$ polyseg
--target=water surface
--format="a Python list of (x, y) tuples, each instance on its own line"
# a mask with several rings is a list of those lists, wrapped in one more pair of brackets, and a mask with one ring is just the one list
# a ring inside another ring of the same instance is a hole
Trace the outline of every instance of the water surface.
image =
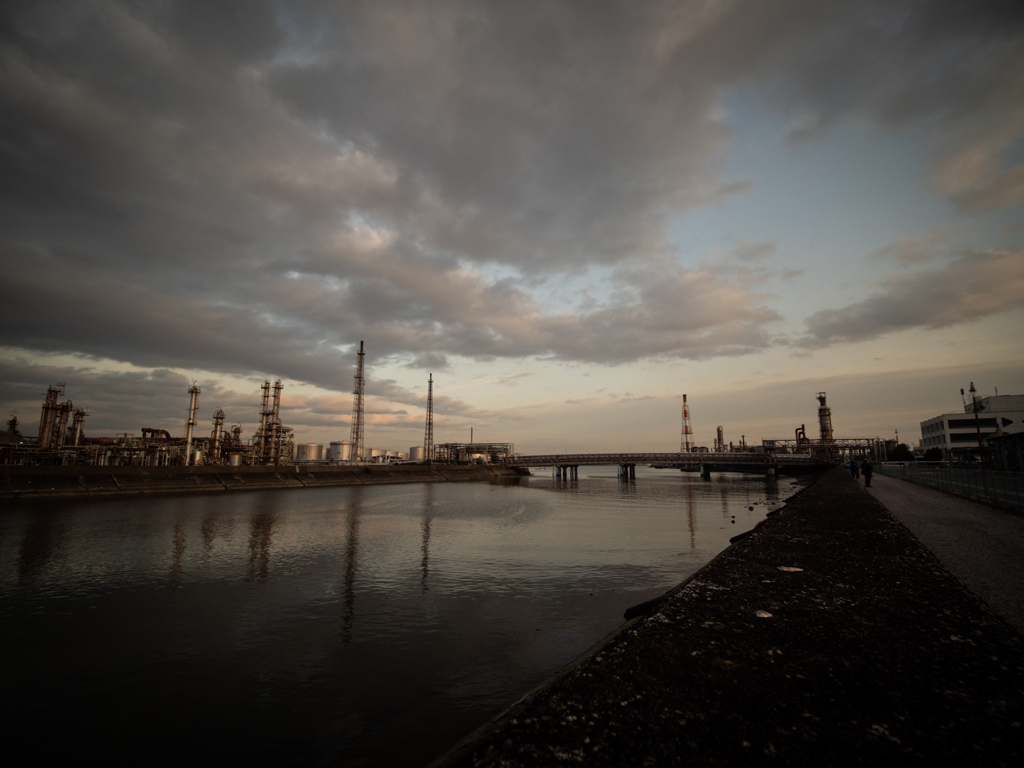
[(558, 481), (541, 474), (512, 485), (432, 484), (9, 504), (0, 516), (0, 609), (5, 691), (17, 709), (8, 731), (42, 759), (94, 752), (113, 762), (403, 766), (424, 764), (621, 624), (624, 608), (660, 594), (694, 572), (793, 492), (797, 481), (723, 473), (704, 483), (694, 474), (639, 468), (636, 482), (619, 481), (612, 468), (581, 468), (579, 481)]

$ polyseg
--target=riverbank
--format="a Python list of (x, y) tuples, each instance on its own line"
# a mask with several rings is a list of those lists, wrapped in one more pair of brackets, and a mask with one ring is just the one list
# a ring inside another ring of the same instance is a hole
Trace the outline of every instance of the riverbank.
[(101, 467), (83, 466), (0, 466), (0, 498), (27, 498), (111, 496), (131, 494), (212, 493), (235, 491), (408, 483), (494, 481), (515, 479), (523, 474), (513, 469), (499, 466), (406, 464), (402, 465), (330, 466), (248, 466), (150, 467), (128, 466)]
[(577, 762), (592, 766), (774, 763), (792, 765), (882, 763), (1020, 765), (1024, 752), (1024, 638), (949, 573), (931, 552), (841, 468), (824, 476), (698, 572), (433, 764), (437, 766), (541, 766)]

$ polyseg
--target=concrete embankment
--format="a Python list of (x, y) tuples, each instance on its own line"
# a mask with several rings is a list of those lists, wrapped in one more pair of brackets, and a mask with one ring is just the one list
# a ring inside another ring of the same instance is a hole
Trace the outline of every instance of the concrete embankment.
[(1024, 637), (953, 577), (933, 554), (843, 470), (829, 472), (689, 579), (436, 762), (434, 766), (661, 765), (741, 765), (957, 764), (1020, 765), (1024, 759)]
[(496, 466), (468, 465), (425, 465), (409, 464), (392, 466), (318, 466), (234, 467), (220, 466), (180, 467), (0, 466), (0, 498), (70, 497), (133, 494), (236, 491), (402, 483), (492, 481), (519, 477), (517, 470)]

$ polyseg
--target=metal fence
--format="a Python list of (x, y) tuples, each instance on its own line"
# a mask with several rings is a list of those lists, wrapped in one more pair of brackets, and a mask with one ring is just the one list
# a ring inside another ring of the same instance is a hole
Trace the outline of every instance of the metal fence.
[(940, 490), (1017, 511), (1024, 511), (1024, 473), (994, 470), (971, 469), (945, 466), (904, 464), (879, 464), (873, 465), (876, 471), (887, 476), (903, 479)]

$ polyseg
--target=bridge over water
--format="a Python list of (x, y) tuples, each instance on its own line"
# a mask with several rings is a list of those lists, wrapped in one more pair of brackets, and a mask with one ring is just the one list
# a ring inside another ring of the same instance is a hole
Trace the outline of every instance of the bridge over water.
[(532, 455), (516, 454), (508, 457), (508, 465), (515, 467), (552, 467), (558, 477), (575, 478), (579, 466), (618, 466), (620, 475), (635, 477), (636, 464), (649, 465), (658, 468), (676, 468), (686, 470), (699, 470), (705, 474), (712, 471), (734, 471), (767, 473), (782, 472), (808, 472), (833, 464), (834, 460), (810, 452), (798, 454), (705, 452), (675, 453), (629, 453)]

